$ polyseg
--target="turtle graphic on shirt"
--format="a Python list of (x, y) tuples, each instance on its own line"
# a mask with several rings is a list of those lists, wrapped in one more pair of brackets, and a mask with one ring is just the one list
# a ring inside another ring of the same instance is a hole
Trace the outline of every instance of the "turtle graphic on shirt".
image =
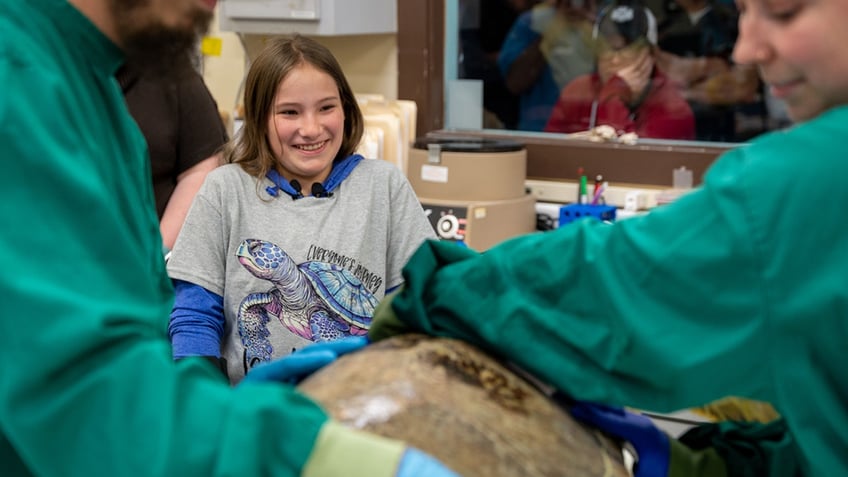
[(372, 316), (379, 300), (349, 271), (333, 264), (314, 261), (297, 264), (275, 243), (254, 239), (246, 239), (240, 245), (236, 253), (239, 262), (253, 275), (272, 283), (273, 287), (267, 291), (248, 294), (241, 303), (238, 310), (238, 328), (245, 350), (245, 364), (248, 369), (258, 363), (270, 360), (273, 352), (269, 339), (268, 322), (271, 317), (277, 317), (292, 333), (314, 342), (335, 340), (347, 336), (364, 335), (370, 327)]

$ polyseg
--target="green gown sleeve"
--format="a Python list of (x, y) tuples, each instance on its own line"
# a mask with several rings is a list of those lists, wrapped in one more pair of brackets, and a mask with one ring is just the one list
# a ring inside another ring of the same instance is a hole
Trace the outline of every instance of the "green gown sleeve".
[(735, 186), (745, 167), (742, 151), (734, 151), (710, 174), (709, 186), (690, 193), (673, 205), (657, 208), (646, 216), (627, 219), (612, 226), (591, 220), (574, 223), (554, 231), (515, 238), (483, 253), (461, 252), (451, 243), (429, 242), (415, 254), (405, 270), (406, 289), (392, 301), (395, 312), (404, 320), (430, 333), (460, 337), (488, 348), (579, 399), (617, 403), (660, 411), (677, 410), (721, 397), (716, 388), (767, 398), (764, 382), (750, 377), (760, 375), (767, 379), (761, 360), (769, 345), (763, 290), (759, 289), (761, 266), (757, 251), (758, 241), (749, 225), (751, 210), (745, 206), (747, 190)]
[[(34, 66), (23, 67), (4, 56), (0, 60), (0, 79), (11, 94), (0, 95), (0, 148), (3, 164), (0, 176), (2, 231), (0, 235), (0, 461), (0, 475), (78, 476), (299, 475), (328, 416), (315, 403), (288, 386), (269, 384), (231, 388), (212, 367), (196, 359), (174, 364), (165, 332), (173, 294), (165, 272), (142, 138), (125, 109), (117, 84), (91, 79), (92, 71), (68, 71), (61, 79)], [(64, 95), (72, 90), (79, 99)]]
[(809, 475), (848, 473), (844, 457), (848, 434), (848, 388), (843, 365), (848, 304), (848, 239), (842, 205), (848, 202), (848, 189), (842, 184), (848, 175), (843, 136), (848, 119), (848, 107), (838, 107), (785, 131), (775, 132), (723, 154), (708, 171), (702, 186), (668, 205), (660, 206), (644, 216), (626, 219), (612, 225), (589, 221), (577, 222), (554, 231), (515, 238), (482, 253), (461, 250), (449, 243), (429, 242), (419, 249), (404, 269), (405, 289), (391, 299), (395, 316), (414, 329), (437, 335), (460, 337), (492, 351), (576, 398), (663, 412), (693, 407), (732, 395), (770, 402), (786, 420), (791, 437), (792, 456)]

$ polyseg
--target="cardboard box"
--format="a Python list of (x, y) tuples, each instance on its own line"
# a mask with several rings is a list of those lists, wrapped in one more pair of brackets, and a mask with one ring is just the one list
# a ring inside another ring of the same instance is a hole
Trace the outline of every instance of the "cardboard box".
[(441, 143), (434, 140), (418, 140), (411, 148), (408, 155), (407, 176), (412, 186), (419, 198), (458, 201), (489, 201), (521, 198), (525, 196), (526, 162), (526, 149), (519, 143), (503, 141), (484, 142), (479, 140), (473, 141), (448, 141)]
[(507, 239), (536, 231), (535, 198), (531, 193), (518, 198), (493, 201), (471, 201), (443, 200), (427, 198), (419, 199), (440, 239), (461, 242), (477, 251), (483, 251)]

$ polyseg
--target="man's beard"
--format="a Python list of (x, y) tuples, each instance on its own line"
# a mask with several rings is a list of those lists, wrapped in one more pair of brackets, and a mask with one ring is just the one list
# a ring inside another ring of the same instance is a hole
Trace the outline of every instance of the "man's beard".
[(197, 42), (208, 30), (212, 12), (200, 9), (195, 10), (191, 19), (191, 27), (178, 28), (166, 26), (154, 19), (150, 13), (145, 10), (150, 0), (112, 0), (113, 14), (120, 36), (120, 42), (125, 54), (127, 63), (134, 65), (135, 69), (161, 76), (174, 76), (185, 70), (184, 66), (190, 63), (191, 55), (197, 50)]

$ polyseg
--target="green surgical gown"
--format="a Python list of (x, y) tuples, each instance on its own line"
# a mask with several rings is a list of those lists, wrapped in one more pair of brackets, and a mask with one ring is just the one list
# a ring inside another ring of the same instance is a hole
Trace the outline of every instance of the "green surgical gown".
[(431, 334), (464, 338), (491, 350), (577, 398), (664, 412), (690, 408), (731, 394), (771, 402), (785, 418), (795, 443), (789, 451), (813, 475), (848, 475), (848, 375), (844, 355), (848, 339), (848, 223), (842, 206), (848, 204), (848, 160), (844, 141), (848, 130), (848, 107), (842, 107), (784, 132), (774, 133), (723, 154), (705, 175), (703, 186), (645, 215), (609, 225), (586, 219), (552, 231), (512, 239), (480, 254), (446, 243), (429, 242), (420, 248), (404, 270), (406, 289), (393, 300), (393, 310), (404, 321)]
[(166, 275), (143, 137), (126, 110), (120, 89), (112, 76), (122, 61), (121, 52), (66, 0), (0, 0), (0, 195), (0, 269), (0, 476), (126, 476), (299, 475), (327, 415), (312, 402), (288, 387), (271, 384), (231, 388), (212, 367), (195, 359), (174, 364), (166, 332), (174, 292)]

